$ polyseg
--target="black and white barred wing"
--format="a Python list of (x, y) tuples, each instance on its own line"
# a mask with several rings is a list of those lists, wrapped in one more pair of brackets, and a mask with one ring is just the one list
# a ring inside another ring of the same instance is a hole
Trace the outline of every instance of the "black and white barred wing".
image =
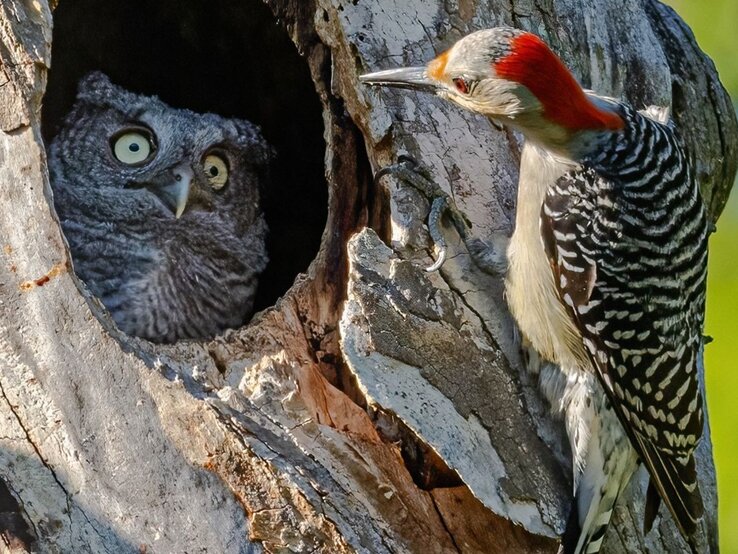
[[(642, 229), (635, 229), (639, 222), (623, 222), (618, 204), (621, 191), (590, 168), (566, 173), (548, 193), (541, 216), (541, 231), (558, 291), (580, 331), (588, 354), (608, 396), (633, 445), (649, 472), (651, 480), (687, 536), (693, 534), (703, 510), (692, 453), (702, 432), (702, 402), (698, 384), (696, 361), (701, 339), (701, 321), (693, 315), (702, 306), (692, 306), (689, 296), (674, 283), (673, 275), (668, 275), (669, 265), (642, 237)], [(652, 495), (651, 503), (659, 499)]]

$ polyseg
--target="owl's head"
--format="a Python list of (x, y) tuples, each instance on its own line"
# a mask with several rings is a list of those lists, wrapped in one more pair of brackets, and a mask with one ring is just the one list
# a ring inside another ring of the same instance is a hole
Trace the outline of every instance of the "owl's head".
[[(104, 213), (108, 207), (117, 214), (130, 211), (140, 218), (148, 218), (164, 225), (175, 220), (201, 219), (229, 213), (241, 221), (252, 221), (259, 213), (260, 186), (265, 182), (265, 172), (274, 154), (257, 127), (250, 122), (172, 108), (156, 98), (132, 93), (112, 84), (104, 74), (95, 71), (80, 81), (76, 103), (50, 149), (51, 164), (54, 182), (63, 182), (66, 190), (82, 202), (90, 195), (98, 199), (96, 208)], [(98, 198), (110, 200), (108, 205)]]

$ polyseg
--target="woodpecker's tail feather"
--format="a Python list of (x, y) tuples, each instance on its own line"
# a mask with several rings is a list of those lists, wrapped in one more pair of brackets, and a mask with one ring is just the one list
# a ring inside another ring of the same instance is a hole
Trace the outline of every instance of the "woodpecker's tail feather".
[(637, 457), (614, 412), (606, 405), (602, 405), (598, 411), (600, 418), (589, 418), (595, 422), (588, 436), (572, 445), (576, 458), (583, 454), (581, 474), (577, 475), (577, 464), (575, 464), (575, 507), (572, 511), (563, 539), (560, 552), (564, 554), (594, 554), (600, 551), (611, 519), (614, 507), (621, 492), (629, 482), (637, 466)]
[(661, 503), (661, 498), (657, 489), (654, 484), (653, 480), (649, 479), (646, 495), (645, 508), (643, 527), (643, 534), (645, 535), (649, 533), (652, 528)]
[[(653, 485), (668, 508), (681, 532), (689, 544), (691, 549), (695, 549), (693, 538), (697, 530), (699, 522), (704, 512), (704, 508), (697, 480), (696, 466), (694, 457), (691, 453), (683, 458), (671, 455), (662, 454), (649, 442), (642, 439), (636, 435), (642, 460), (645, 464), (649, 472), (650, 478), (649, 488)], [(647, 501), (647, 517), (655, 518), (655, 511), (658, 507), (649, 506)], [(653, 502), (653, 494), (646, 499)]]
[[(653, 480), (649, 479), (646, 496), (643, 529), (643, 534), (647, 535), (651, 530), (656, 517), (658, 514), (661, 503), (661, 498)], [(693, 554), (698, 554), (699, 550), (694, 536), (685, 537), (692, 553)]]
[[(589, 505), (589, 509), (582, 527), (580, 536), (576, 546), (573, 552), (576, 554), (594, 554), (599, 552), (611, 519), (614, 506), (617, 499), (618, 490), (614, 491), (599, 491), (596, 497), (591, 499)], [(579, 504), (579, 510), (586, 509), (580, 502)]]
[(577, 501), (571, 511), (558, 553), (559, 554), (594, 554), (600, 551), (612, 514), (617, 497), (613, 495), (603, 496), (598, 495), (590, 504), (583, 526), (579, 522), (579, 510), (584, 507)]

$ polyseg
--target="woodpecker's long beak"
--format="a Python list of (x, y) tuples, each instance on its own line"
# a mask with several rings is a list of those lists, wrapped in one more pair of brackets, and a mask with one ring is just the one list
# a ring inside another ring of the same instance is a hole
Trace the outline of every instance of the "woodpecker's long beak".
[(190, 194), (191, 186), (194, 174), (189, 165), (183, 164), (175, 168), (171, 173), (171, 177), (167, 181), (157, 185), (148, 187), (150, 191), (157, 195), (164, 204), (171, 209), (177, 219), (182, 215), (186, 207)]
[(361, 75), (359, 78), (362, 83), (374, 86), (387, 86), (417, 90), (421, 90), (427, 92), (435, 92), (439, 87), (438, 83), (428, 77), (426, 67), (407, 67), (387, 70)]

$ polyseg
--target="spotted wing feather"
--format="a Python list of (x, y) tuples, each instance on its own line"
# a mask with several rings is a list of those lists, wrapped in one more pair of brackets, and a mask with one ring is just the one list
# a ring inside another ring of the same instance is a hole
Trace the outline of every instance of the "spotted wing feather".
[(693, 454), (703, 426), (702, 401), (697, 374), (697, 358), (701, 344), (707, 237), (704, 209), (687, 162), (671, 130), (632, 111), (625, 111), (627, 128), (597, 160), (589, 160), (579, 169), (566, 174), (549, 190), (541, 215), (541, 232), (560, 296), (567, 306), (580, 331), (595, 370), (638, 455), (648, 469), (652, 482), (687, 538), (692, 535), (703, 512)]

